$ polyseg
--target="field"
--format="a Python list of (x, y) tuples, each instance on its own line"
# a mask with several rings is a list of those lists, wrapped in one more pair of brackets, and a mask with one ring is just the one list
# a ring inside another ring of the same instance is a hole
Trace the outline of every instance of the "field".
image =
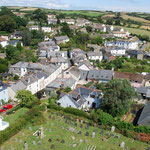
[[(71, 121), (71, 124), (69, 117), (66, 124), (65, 119), (60, 116), (56, 115), (56, 113), (44, 112), (44, 115), (46, 119), (46, 122), (42, 124), (43, 129), (45, 137), (41, 139), (37, 136), (34, 136), (33, 133), (34, 133), (38, 130), (39, 130), (40, 126), (36, 126), (28, 125), (28, 126), (2, 145), (3, 150), (13, 149), (18, 150), (23, 150), (24, 148), (24, 142), (26, 141), (28, 145), (28, 150), (46, 150), (50, 149), (51, 145), (54, 144), (56, 150), (89, 150), (87, 149), (96, 150), (118, 150), (122, 149), (122, 150), (128, 147), (128, 149), (135, 148), (135, 150), (144, 150), (149, 146), (145, 143), (142, 143), (138, 141), (134, 141), (121, 135), (117, 133), (113, 133), (113, 135), (106, 135), (107, 131), (105, 129), (103, 134), (100, 134), (101, 129), (97, 127), (89, 126), (89, 129), (84, 129), (87, 125), (84, 123)], [(120, 148), (120, 145), (123, 140), (125, 143), (125, 148)], [(95, 138), (91, 137), (93, 131), (95, 131)], [(89, 136), (85, 136), (85, 132), (89, 132)], [(18, 113), (17, 111), (12, 117), (14, 118)], [(65, 143), (61, 143), (62, 138), (63, 139)], [(80, 127), (81, 123), (83, 126), (83, 128)], [(76, 127), (74, 123), (78, 123)], [(51, 142), (47, 141), (51, 138)], [(79, 131), (81, 131), (81, 134), (78, 134)], [(35, 141), (35, 144), (33, 144), (33, 141)], [(51, 117), (48, 116), (50, 115)], [(31, 127), (30, 129), (28, 128)]]

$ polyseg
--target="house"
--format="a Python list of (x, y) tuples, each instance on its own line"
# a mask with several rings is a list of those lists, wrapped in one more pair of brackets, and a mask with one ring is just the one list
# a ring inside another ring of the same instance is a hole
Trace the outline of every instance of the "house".
[(129, 49), (128, 54), (130, 57), (135, 57), (136, 59), (143, 60), (144, 55), (143, 51), (137, 50), (130, 50)]
[(90, 51), (99, 52), (101, 48), (102, 47), (96, 44), (87, 44), (87, 48), (91, 49), (90, 50)]
[(16, 47), (18, 43), (20, 43), (22, 47), (23, 45), (23, 43), (21, 41), (17, 40), (10, 40), (8, 43), (8, 44), (13, 46)]
[(75, 89), (75, 88), (77, 84), (76, 80), (74, 78), (70, 77), (71, 78), (57, 78), (48, 85), (46, 87), (46, 91), (51, 91), (59, 89), (63, 89), (67, 87), (70, 87), (72, 90)]
[(150, 74), (147, 74), (146, 77), (145, 85), (146, 87), (150, 87)]
[(150, 101), (148, 101), (145, 105), (145, 106), (140, 116), (137, 124), (140, 125), (150, 127)]
[(27, 73), (27, 69), (28, 63), (26, 62), (19, 62), (15, 64), (10, 66), (9, 69), (9, 73), (12, 73), (22, 77), (26, 75)]
[(143, 75), (142, 74), (138, 74), (123, 72), (117, 72), (117, 70), (114, 74), (114, 78), (121, 79), (122, 80), (126, 79), (130, 81), (131, 85), (134, 87), (139, 87), (144, 86), (144, 84), (145, 80)]
[(78, 69), (88, 71), (91, 69), (93, 69), (93, 67), (90, 62), (89, 60), (85, 60), (85, 61), (79, 63), (78, 68)]
[(112, 53), (106, 52), (104, 55), (104, 60), (106, 60), (108, 62), (112, 61), (116, 59), (116, 57), (111, 54)]
[(99, 83), (106, 83), (113, 79), (114, 73), (114, 71), (110, 70), (100, 70), (99, 79)]
[(55, 43), (58, 44), (64, 44), (68, 42), (69, 42), (69, 37), (67, 36), (58, 36), (54, 38)]
[(26, 91), (27, 90), (31, 91), (32, 94), (34, 94), (38, 92), (39, 91), (43, 90), (45, 87), (44, 78), (44, 74), (40, 73), (42, 72), (37, 72), (36, 74), (32, 74), (27, 76), (24, 77), (26, 78), (21, 79), (21, 80), (26, 87)]
[(136, 90), (140, 95), (141, 93), (141, 95), (143, 99), (150, 99), (150, 87), (144, 86), (136, 88)]
[(66, 23), (70, 25), (74, 25), (75, 24), (75, 20), (73, 19), (61, 19), (60, 22), (62, 23)]
[(114, 56), (124, 56), (126, 53), (126, 49), (121, 47), (113, 47), (112, 49), (111, 47), (110, 53)]
[(1, 37), (0, 38), (0, 44), (2, 47), (6, 47), (8, 44), (6, 39)]
[(21, 81), (19, 81), (15, 83), (8, 87), (8, 96), (10, 100), (12, 100), (17, 101), (17, 100), (16, 96), (18, 91), (25, 89), (26, 89), (26, 85)]
[(20, 31), (16, 31), (12, 33), (10, 37), (10, 38), (15, 39), (20, 39), (18, 40), (22, 39), (22, 35)]
[(0, 53), (0, 57), (1, 59), (5, 59), (6, 58), (6, 54), (4, 53)]
[(56, 15), (50, 14), (47, 15), (49, 21), (49, 19), (56, 19)]
[(0, 80), (0, 106), (4, 103), (2, 102), (7, 103), (9, 99), (8, 96), (8, 88), (6, 84)]
[(41, 27), (41, 30), (46, 33), (50, 33), (52, 31), (51, 28), (52, 27)]
[(56, 57), (60, 58), (61, 57), (67, 59), (68, 58), (67, 51), (48, 51), (47, 54), (47, 58), (52, 58)]
[(110, 25), (106, 25), (106, 31), (108, 32), (109, 31), (113, 31), (114, 30), (114, 26)]
[(38, 25), (33, 25), (29, 27), (29, 30), (39, 30), (40, 29)]
[(100, 71), (101, 70), (97, 70), (93, 69), (94, 70), (90, 70), (88, 74), (87, 79), (89, 82), (92, 81), (99, 81)]
[(93, 31), (95, 31), (106, 32), (106, 30), (107, 30), (105, 25), (103, 24), (95, 24), (91, 27), (93, 27)]
[(106, 42), (104, 43), (105, 47), (121, 47), (127, 49), (132, 49), (130, 50), (138, 49), (138, 41), (124, 40), (116, 40), (118, 41)]
[(91, 60), (96, 60), (94, 61), (99, 60), (101, 62), (103, 58), (102, 52), (100, 51), (99, 53), (93, 52), (88, 52), (87, 55), (88, 59)]
[(101, 99), (100, 93), (101, 95), (101, 91), (97, 90), (93, 87), (91, 87), (87, 88), (83, 86), (80, 86), (78, 87), (72, 91), (67, 94), (66, 94), (62, 97), (56, 102), (59, 106), (60, 105), (65, 108), (68, 107), (70, 107), (78, 109), (83, 109), (87, 111), (88, 110), (92, 108), (95, 109), (95, 108), (99, 108)]
[(122, 38), (126, 38), (130, 36), (130, 33), (127, 31), (112, 31), (114, 37)]

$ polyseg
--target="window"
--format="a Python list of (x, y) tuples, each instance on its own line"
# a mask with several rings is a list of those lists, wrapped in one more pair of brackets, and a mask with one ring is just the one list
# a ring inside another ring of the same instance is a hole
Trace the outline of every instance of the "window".
[(88, 102), (88, 106), (90, 104), (89, 100)]
[(95, 95), (90, 95), (91, 98), (95, 98)]
[(66, 74), (69, 74), (69, 72), (66, 72)]
[(68, 106), (71, 107), (71, 105)]

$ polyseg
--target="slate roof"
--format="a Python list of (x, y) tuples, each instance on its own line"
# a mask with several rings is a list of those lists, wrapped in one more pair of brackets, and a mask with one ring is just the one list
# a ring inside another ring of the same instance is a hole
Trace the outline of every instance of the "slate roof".
[(47, 47), (56, 45), (54, 41), (53, 42), (51, 38), (49, 41), (40, 42), (38, 45), (40, 47)]
[(17, 68), (26, 68), (28, 66), (28, 62), (19, 62), (15, 64), (10, 66), (10, 67)]
[(81, 73), (80, 80), (85, 79), (83, 80), (87, 80), (87, 78), (89, 71), (81, 70), (80, 71), (80, 75)]
[(93, 79), (98, 80), (100, 75), (100, 70), (90, 70), (88, 74), (88, 79)]
[(18, 42), (22, 42), (18, 40), (12, 40), (7, 43), (10, 45), (16, 45)]
[(148, 127), (150, 127), (150, 101), (148, 101), (145, 106), (142, 112), (138, 121), (139, 126), (140, 125), (144, 125)]
[(67, 36), (58, 36), (56, 37), (55, 38), (56, 41), (60, 41), (65, 40), (70, 38)]
[(138, 87), (136, 88), (137, 92), (141, 94), (146, 94), (144, 95), (148, 98), (150, 98), (150, 87), (141, 86), (143, 87)]
[(7, 88), (7, 84), (6, 84), (2, 81), (0, 79), (0, 87), (3, 87), (1, 88), (0, 89), (1, 92), (2, 90)]
[(100, 71), (99, 79), (102, 80), (111, 80), (113, 78), (114, 72), (115, 71), (109, 70), (100, 70)]
[(27, 86), (21, 81), (20, 81), (16, 83), (11, 86), (10, 88), (16, 93), (20, 90), (26, 89)]

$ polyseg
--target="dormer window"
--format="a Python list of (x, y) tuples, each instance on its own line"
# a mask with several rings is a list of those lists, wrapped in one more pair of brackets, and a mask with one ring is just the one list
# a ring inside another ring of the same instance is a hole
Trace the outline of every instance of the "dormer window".
[(90, 97), (92, 98), (96, 98), (94, 97), (96, 96), (91, 94)]

